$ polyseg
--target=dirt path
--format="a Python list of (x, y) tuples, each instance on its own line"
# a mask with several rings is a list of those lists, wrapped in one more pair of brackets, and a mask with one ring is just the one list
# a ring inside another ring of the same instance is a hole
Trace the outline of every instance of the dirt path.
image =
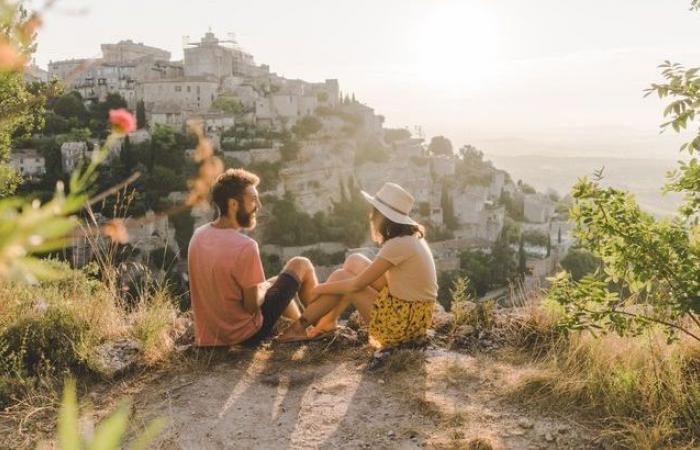
[(480, 439), (495, 448), (514, 449), (558, 448), (592, 448), (592, 438), (581, 425), (553, 415), (546, 417), (519, 407), (506, 396), (520, 378), (537, 369), (530, 366), (514, 364), (506, 358), (493, 355), (470, 356), (439, 349), (400, 352), (393, 357), (383, 373), (369, 373), (364, 370), (369, 353), (367, 349), (342, 350), (317, 343), (307, 346), (280, 346), (254, 351), (236, 351), (207, 364), (200, 358), (196, 368), (185, 368), (178, 374), (167, 375), (147, 387), (136, 397), (137, 424), (156, 416), (165, 417), (171, 423), (155, 447), (163, 449), (197, 449), (398, 448), (490, 448), (476, 446)]

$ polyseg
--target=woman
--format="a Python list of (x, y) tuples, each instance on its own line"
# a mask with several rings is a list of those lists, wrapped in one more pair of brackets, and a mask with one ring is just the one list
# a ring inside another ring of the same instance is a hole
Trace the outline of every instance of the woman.
[(309, 305), (300, 318), (279, 339), (284, 342), (302, 341), (315, 338), (337, 327), (337, 318), (351, 302), (369, 325), (370, 344), (383, 349), (423, 337), (431, 324), (433, 307), (438, 291), (436, 272), (432, 253), (424, 238), (424, 228), (409, 217), (414, 201), (413, 197), (396, 183), (386, 183), (374, 197), (362, 192), (373, 208), (370, 214), (370, 230), (372, 238), (382, 247), (373, 262), (359, 254), (350, 255), (341, 269), (335, 271), (326, 282), (315, 287), (311, 294), (319, 297)]

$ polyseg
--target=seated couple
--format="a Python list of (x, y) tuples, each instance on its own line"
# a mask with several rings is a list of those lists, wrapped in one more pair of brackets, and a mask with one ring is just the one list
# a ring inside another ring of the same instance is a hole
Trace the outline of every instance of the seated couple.
[[(430, 326), (438, 288), (435, 267), (431, 251), (424, 238), (424, 229), (408, 216), (415, 199), (397, 184), (387, 183), (373, 196), (363, 193), (370, 207), (369, 226), (372, 237), (381, 247), (377, 256), (373, 261), (359, 254), (350, 255), (341, 268), (332, 273), (324, 284), (318, 282), (313, 265), (307, 258), (295, 257), (286, 263), (281, 273), (271, 280), (266, 280), (257, 242), (241, 232), (255, 228), (257, 213), (262, 206), (256, 188), (260, 180), (256, 175), (241, 169), (229, 169), (217, 179), (212, 189), (212, 200), (219, 210), (219, 219), (196, 229), (189, 245), (188, 256), (190, 290), (195, 328), (195, 346), (227, 346), (239, 344), (253, 346), (272, 336), (275, 323), (283, 315), (294, 322), (277, 340), (284, 342), (295, 342), (317, 338), (333, 330), (341, 313), (352, 303), (369, 327), (370, 342), (375, 346), (383, 349), (423, 337)], [(302, 311), (293, 299), (298, 294)]]

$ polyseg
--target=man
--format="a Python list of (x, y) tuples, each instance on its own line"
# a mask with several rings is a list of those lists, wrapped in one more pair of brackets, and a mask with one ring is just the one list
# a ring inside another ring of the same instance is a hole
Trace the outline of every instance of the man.
[(253, 346), (271, 335), (275, 323), (284, 312), (294, 319), (299, 319), (299, 311), (291, 300), (298, 293), (302, 302), (307, 303), (312, 299), (311, 290), (318, 284), (313, 266), (308, 259), (299, 257), (291, 259), (273, 282), (266, 281), (256, 241), (241, 232), (255, 228), (257, 213), (262, 206), (256, 188), (260, 180), (256, 175), (242, 169), (229, 169), (218, 177), (212, 189), (212, 200), (220, 212), (215, 221), (202, 226), (195, 230), (189, 245), (188, 254), (189, 279), (195, 330), (195, 346), (228, 346), (238, 344)]

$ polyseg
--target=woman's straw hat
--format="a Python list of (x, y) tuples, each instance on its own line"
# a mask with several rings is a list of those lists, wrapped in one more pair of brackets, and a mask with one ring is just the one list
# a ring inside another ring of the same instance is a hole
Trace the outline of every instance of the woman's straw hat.
[(371, 204), (388, 219), (396, 223), (411, 225), (417, 225), (417, 222), (410, 218), (409, 215), (415, 201), (412, 195), (396, 183), (386, 182), (373, 197), (364, 191), (360, 191), (367, 201)]

